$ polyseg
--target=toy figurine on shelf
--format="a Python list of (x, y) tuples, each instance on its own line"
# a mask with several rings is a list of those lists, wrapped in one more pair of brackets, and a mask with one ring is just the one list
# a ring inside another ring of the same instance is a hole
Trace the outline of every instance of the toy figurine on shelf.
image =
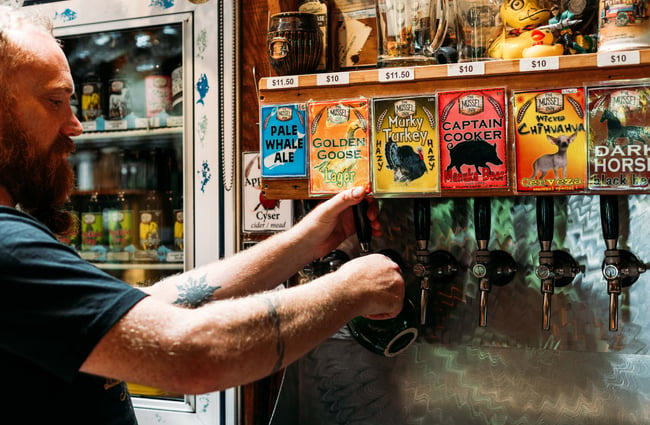
[(550, 56), (563, 54), (564, 46), (555, 43), (555, 38), (550, 28), (544, 28), (551, 17), (551, 9), (540, 6), (537, 0), (507, 0), (500, 6), (499, 15), (503, 25), (498, 35), (489, 43), (487, 52), (490, 57), (497, 59), (513, 59), (525, 57)]
[[(562, 1), (562, 6), (558, 4), (554, 4), (551, 8), (552, 15), (546, 27), (552, 30), (555, 37), (556, 43), (564, 45), (564, 54), (568, 54), (591, 53), (596, 51), (596, 36), (584, 34), (584, 30), (591, 26), (590, 18), (593, 13), (593, 7), (587, 9), (587, 3), (579, 0)], [(584, 18), (585, 13), (589, 15), (585, 22)]]

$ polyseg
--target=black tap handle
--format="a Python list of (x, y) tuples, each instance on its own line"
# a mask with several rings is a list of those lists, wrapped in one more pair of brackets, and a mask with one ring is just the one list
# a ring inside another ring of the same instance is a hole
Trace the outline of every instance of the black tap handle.
[(372, 237), (372, 230), (370, 224), (370, 220), (367, 214), (369, 205), (367, 200), (365, 199), (353, 207), (353, 213), (355, 226), (358, 239), (363, 251), (367, 248), (369, 250)]
[(414, 203), (414, 220), (416, 241), (428, 241), (430, 236), (431, 215), (430, 208), (430, 202), (428, 198), (415, 198)]
[(474, 209), (475, 231), (476, 240), (480, 241), (481, 240), (485, 241), (490, 239), (491, 227), (491, 198), (487, 197), (478, 197), (474, 199)]
[(601, 220), (603, 235), (605, 240), (617, 240), (619, 235), (619, 225), (618, 204), (617, 195), (601, 195), (600, 198)]
[(554, 212), (553, 197), (549, 196), (538, 196), (536, 206), (537, 224), (538, 238), (540, 242), (552, 242), (554, 230)]

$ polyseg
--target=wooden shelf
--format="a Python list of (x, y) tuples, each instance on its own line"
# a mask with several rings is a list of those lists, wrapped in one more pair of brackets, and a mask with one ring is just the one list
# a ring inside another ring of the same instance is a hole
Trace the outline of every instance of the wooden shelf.
[[(346, 99), (361, 97), (367, 98), (433, 94), (441, 90), (468, 90), (495, 87), (506, 87), (509, 101), (512, 91), (535, 90), (580, 86), (597, 86), (614, 82), (629, 82), (650, 76), (650, 50), (641, 50), (561, 56), (552, 58), (538, 58), (534, 60), (558, 60), (558, 69), (548, 70), (521, 71), (524, 65), (529, 64), (531, 60), (502, 60), (461, 64), (485, 67), (481, 74), (458, 75), (458, 64), (422, 66), (411, 68), (414, 73), (411, 80), (397, 80), (393, 82), (380, 82), (380, 74), (392, 68), (359, 70), (346, 72), (350, 84), (338, 85), (319, 85), (319, 74), (261, 78), (259, 85), (259, 105), (284, 104), (323, 100)], [(275, 179), (263, 179), (261, 188), (268, 199), (309, 199), (308, 179)], [(534, 192), (523, 194), (514, 192), (514, 181), (511, 181), (511, 190), (478, 189), (447, 191), (432, 193), (431, 197), (549, 195), (563, 195), (576, 193), (561, 192), (543, 193)], [(598, 190), (583, 192), (588, 194), (625, 193), (643, 193), (639, 190)], [(510, 147), (510, 159), (514, 158), (514, 131), (509, 123), (507, 140)], [(296, 86), (273, 88), (273, 84), (292, 77)], [(613, 61), (620, 63), (614, 66), (599, 66), (600, 61), (608, 64)], [(621, 64), (638, 54), (638, 61), (632, 59), (629, 64)], [(512, 178), (516, 172), (511, 168), (510, 173)], [(514, 167), (514, 160), (509, 163)]]

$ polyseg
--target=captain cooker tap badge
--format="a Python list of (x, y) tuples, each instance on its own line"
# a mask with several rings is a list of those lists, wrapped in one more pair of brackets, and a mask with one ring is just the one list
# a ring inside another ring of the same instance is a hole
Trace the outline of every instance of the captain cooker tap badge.
[(586, 187), (587, 159), (585, 120), (585, 93), (582, 87), (552, 90), (521, 92), (514, 92), (514, 107), (517, 178), (517, 191), (524, 192), (556, 191), (561, 192), (583, 191)]
[(479, 90), (438, 92), (438, 114), (440, 149), (441, 189), (448, 189), (507, 188), (509, 183), (506, 138), (506, 113), (505, 88)]

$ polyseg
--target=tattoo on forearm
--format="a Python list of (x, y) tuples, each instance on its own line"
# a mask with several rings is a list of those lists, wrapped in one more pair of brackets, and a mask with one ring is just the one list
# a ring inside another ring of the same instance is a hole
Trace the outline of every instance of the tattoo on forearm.
[(280, 325), (280, 319), (277, 311), (276, 306), (272, 300), (268, 298), (263, 298), (263, 299), (267, 305), (268, 309), (269, 316), (273, 322), (273, 325), (276, 332), (276, 352), (278, 356), (276, 363), (272, 369), (271, 374), (274, 374), (281, 369), (283, 362), (285, 351), (285, 345), (284, 341), (282, 337)]
[(199, 279), (195, 279), (191, 276), (188, 277), (187, 283), (176, 285), (179, 293), (178, 297), (173, 303), (188, 308), (195, 308), (200, 306), (210, 300), (215, 291), (221, 288), (220, 286), (209, 286), (206, 282), (207, 275), (203, 275)]

